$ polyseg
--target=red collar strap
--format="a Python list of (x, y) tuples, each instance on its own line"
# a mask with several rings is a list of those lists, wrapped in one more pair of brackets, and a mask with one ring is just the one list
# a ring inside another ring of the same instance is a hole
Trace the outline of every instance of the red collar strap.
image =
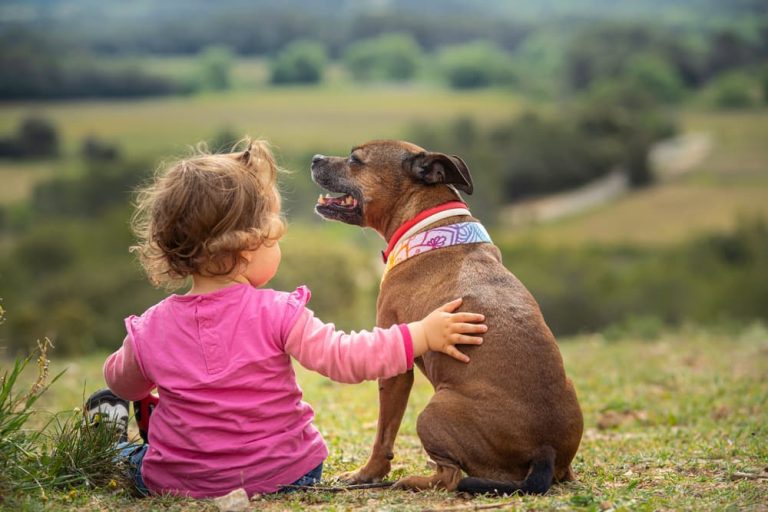
[(423, 211), (411, 219), (407, 221), (398, 228), (389, 240), (387, 247), (382, 253), (384, 263), (386, 263), (390, 254), (396, 245), (407, 231), (423, 220), (438, 213), (451, 209), (462, 208), (466, 209), (467, 205), (460, 201), (451, 201)]

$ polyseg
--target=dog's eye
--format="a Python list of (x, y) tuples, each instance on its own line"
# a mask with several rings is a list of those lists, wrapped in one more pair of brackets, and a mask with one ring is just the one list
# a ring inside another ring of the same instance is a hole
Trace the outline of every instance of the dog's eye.
[(349, 163), (352, 164), (361, 164), (363, 163), (361, 159), (356, 156), (355, 154), (351, 154), (348, 160)]

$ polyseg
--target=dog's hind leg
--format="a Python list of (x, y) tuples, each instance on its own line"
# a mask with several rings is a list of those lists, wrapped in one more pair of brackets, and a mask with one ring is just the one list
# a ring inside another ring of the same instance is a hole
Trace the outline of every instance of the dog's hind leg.
[(436, 471), (434, 475), (425, 477), (419, 476), (405, 477), (395, 483), (394, 488), (414, 490), (441, 489), (452, 491), (457, 487), (462, 475), (461, 462), (464, 456), (461, 437), (455, 427), (464, 423), (463, 415), (467, 412), (462, 410), (462, 401), (453, 396), (446, 390), (438, 391), (427, 406), (420, 414), (417, 421), (417, 432), (425, 450), (436, 466)]

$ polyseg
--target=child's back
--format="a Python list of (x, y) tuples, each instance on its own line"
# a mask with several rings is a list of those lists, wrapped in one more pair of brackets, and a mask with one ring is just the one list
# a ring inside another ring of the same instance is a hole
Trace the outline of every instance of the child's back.
[(313, 411), (304, 401), (283, 343), (309, 296), (302, 288), (291, 294), (237, 285), (204, 295), (173, 295), (138, 317), (131, 317), (125, 322), (139, 362), (148, 380), (157, 385), (160, 401), (152, 417), (148, 451), (143, 462), (143, 478), (150, 489), (192, 489), (190, 497), (203, 497), (218, 493), (236, 482), (250, 493), (274, 491), (278, 485), (294, 481), (321, 463), (327, 457), (327, 450), (319, 433), (312, 423)]

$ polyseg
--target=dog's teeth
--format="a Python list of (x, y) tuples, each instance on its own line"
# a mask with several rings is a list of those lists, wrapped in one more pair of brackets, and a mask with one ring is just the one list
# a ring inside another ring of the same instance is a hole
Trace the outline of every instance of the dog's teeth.
[(325, 202), (324, 201), (323, 195), (321, 194), (319, 194), (318, 201), (316, 202), (321, 203)]

